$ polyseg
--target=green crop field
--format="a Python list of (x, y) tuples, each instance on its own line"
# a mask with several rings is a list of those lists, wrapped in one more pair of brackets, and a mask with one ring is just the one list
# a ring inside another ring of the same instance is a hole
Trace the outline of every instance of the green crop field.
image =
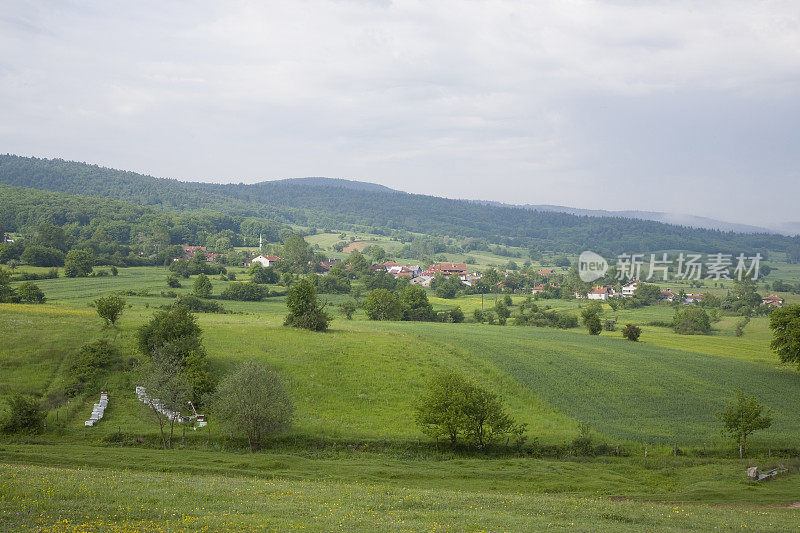
[[(112, 398), (104, 419), (94, 428), (83, 428), (95, 397), (80, 397), (48, 413), (48, 431), (41, 436), (0, 438), (0, 527), (50, 530), (251, 528), (255, 522), (271, 529), (456, 530), (517, 530), (573, 528), (594, 530), (731, 529), (784, 530), (800, 525), (796, 510), (784, 508), (798, 502), (796, 473), (767, 484), (753, 485), (743, 476), (746, 466), (790, 464), (800, 438), (800, 373), (779, 363), (769, 348), (770, 333), (765, 318), (753, 318), (742, 337), (733, 336), (734, 318), (722, 318), (710, 336), (682, 336), (647, 322), (671, 320), (674, 309), (660, 305), (616, 312), (606, 306), (602, 317), (644, 325), (641, 343), (625, 342), (618, 331), (590, 337), (583, 329), (563, 330), (509, 325), (372, 322), (359, 310), (352, 321), (337, 316), (327, 334), (295, 330), (282, 326), (286, 310), (283, 296), (256, 302), (220, 301), (231, 314), (197, 314), (214, 374), (222, 375), (239, 361), (251, 359), (272, 363), (284, 376), (297, 409), (294, 427), (260, 454), (245, 453), (241, 442), (228, 440), (210, 421), (208, 433), (189, 431), (175, 450), (158, 450), (158, 426), (133, 393), (136, 382), (135, 331), (158, 307), (173, 301), (161, 291), (190, 292), (192, 280), (183, 280), (183, 288), (168, 289), (162, 267), (121, 268), (118, 276), (36, 281), (49, 298), (43, 305), (0, 304), (0, 331), (7, 332), (0, 347), (0, 401), (15, 391), (43, 395), (57, 389), (64, 357), (88, 341), (106, 337), (121, 347), (125, 360), (103, 385)], [(428, 440), (414, 423), (414, 406), (429, 377), (440, 369), (457, 369), (501, 394), (514, 418), (527, 424), (527, 439), (546, 447), (543, 459), (501, 451), (486, 456), (456, 453)], [(773, 427), (751, 437), (750, 459), (739, 460), (730, 441), (723, 440), (716, 414), (739, 389), (758, 397), (773, 413)], [(580, 458), (548, 455), (547, 446), (564, 446), (577, 436), (580, 423), (589, 423), (596, 442), (622, 446), (623, 457)], [(104, 328), (90, 303), (99, 296), (122, 290), (136, 291), (116, 328)], [(482, 305), (480, 295), (448, 300), (430, 298), (437, 310), (459, 305), (468, 316)], [(541, 300), (536, 303), (576, 314), (584, 303), (577, 300)], [(230, 283), (211, 276), (216, 295)], [(349, 297), (321, 295), (333, 305)], [(486, 295), (483, 306), (493, 307), (495, 297)], [(674, 443), (685, 456), (672, 457)], [(525, 298), (514, 295), (512, 310)], [(243, 269), (234, 269), (239, 279), (247, 279)]]

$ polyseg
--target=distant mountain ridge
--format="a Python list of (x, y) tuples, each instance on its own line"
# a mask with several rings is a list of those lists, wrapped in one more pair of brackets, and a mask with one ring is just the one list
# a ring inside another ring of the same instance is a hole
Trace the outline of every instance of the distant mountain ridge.
[(731, 231), (739, 233), (778, 233), (793, 234), (783, 232), (776, 228), (763, 227), (724, 221), (707, 217), (685, 214), (650, 211), (628, 210), (617, 211), (584, 209), (551, 205), (536, 205), (526, 204), (522, 207), (536, 210), (561, 212), (579, 215), (620, 217), (647, 220), (697, 228), (725, 231)]
[(0, 184), (4, 184), (76, 195), (110, 198), (150, 207), (211, 212), (240, 217), (260, 217), (284, 224), (333, 229), (350, 229), (388, 234), (395, 231), (450, 237), (482, 239), (490, 243), (527, 247), (531, 249), (575, 253), (588, 249), (601, 253), (648, 252), (663, 250), (684, 249), (710, 253), (725, 250), (732, 252), (766, 250), (791, 251), (800, 255), (800, 239), (765, 233), (753, 234), (694, 228), (624, 216), (612, 212), (611, 216), (569, 213), (548, 208), (541, 209), (443, 198), (397, 191), (381, 185), (331, 178), (296, 178), (248, 184), (224, 184), (185, 182), (62, 160), (0, 155)]

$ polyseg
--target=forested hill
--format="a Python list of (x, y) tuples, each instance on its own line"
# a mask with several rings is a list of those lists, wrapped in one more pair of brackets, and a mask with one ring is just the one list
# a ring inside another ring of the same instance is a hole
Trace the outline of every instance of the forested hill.
[(455, 237), (481, 238), (496, 243), (575, 253), (587, 248), (603, 253), (642, 252), (683, 249), (705, 252), (750, 253), (761, 250), (787, 251), (796, 256), (800, 255), (800, 239), (771, 234), (742, 234), (682, 227), (651, 221), (612, 217), (591, 217), (502, 206), (477, 204), (473, 202), (400, 192), (377, 185), (324, 178), (291, 179), (250, 184), (220, 184), (192, 183), (158, 178), (81, 163), (6, 155), (0, 157), (0, 183), (87, 196), (97, 196), (134, 202), (147, 206), (184, 210), (212, 210), (222, 214), (246, 217), (262, 217), (282, 222), (333, 229), (358, 228), (379, 233), (395, 230)]

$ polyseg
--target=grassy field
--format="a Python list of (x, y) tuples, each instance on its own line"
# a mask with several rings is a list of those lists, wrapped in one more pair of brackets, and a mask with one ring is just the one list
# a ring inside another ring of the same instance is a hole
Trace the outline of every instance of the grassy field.
[[(219, 376), (244, 358), (270, 362), (284, 374), (297, 407), (296, 426), (267, 453), (246, 454), (212, 427), (211, 437), (190, 431), (182, 448), (166, 452), (155, 450), (157, 426), (133, 394), (135, 373), (119, 371), (110, 375), (104, 385), (112, 397), (106, 416), (94, 429), (82, 427), (95, 397), (80, 398), (48, 415), (49, 432), (35, 440), (0, 438), (0, 528), (18, 526), (69, 531), (88, 521), (87, 529), (195, 529), (242, 528), (257, 522), (269, 528), (362, 529), (530, 529), (575, 527), (594, 530), (728, 529), (742, 527), (779, 530), (798, 526), (797, 511), (778, 508), (796, 501), (796, 474), (766, 485), (744, 482), (744, 469), (755, 461), (762, 466), (788, 460), (800, 440), (800, 373), (779, 365), (770, 350), (766, 318), (753, 319), (742, 337), (733, 336), (734, 320), (722, 319), (709, 336), (680, 336), (665, 328), (644, 325), (641, 343), (623, 341), (618, 331), (591, 337), (581, 329), (567, 331), (507, 325), (370, 322), (359, 311), (352, 322), (338, 316), (327, 334), (298, 331), (281, 326), (286, 309), (281, 296), (258, 302), (222, 302), (233, 314), (198, 314), (212, 368)], [(44, 394), (55, 388), (64, 357), (84, 343), (103, 336), (123, 350), (123, 369), (135, 361), (135, 330), (159, 306), (170, 302), (163, 268), (122, 268), (118, 277), (37, 281), (49, 299), (45, 305), (0, 304), (0, 331), (12, 332), (0, 346), (0, 399), (15, 391)], [(459, 370), (501, 393), (515, 419), (528, 424), (528, 436), (545, 446), (564, 445), (577, 436), (579, 423), (590, 423), (597, 442), (622, 445), (626, 458), (517, 458), (515, 454), (473, 458), (435, 449), (413, 423), (413, 407), (429, 376), (442, 368)], [(752, 460), (735, 461), (731, 443), (722, 439), (715, 415), (739, 388), (756, 396), (773, 411), (774, 427), (752, 437)], [(117, 328), (104, 328), (89, 303), (99, 295), (126, 290), (149, 291), (150, 296), (126, 296), (129, 304)], [(673, 310), (666, 305), (604, 313), (605, 317), (638, 323), (670, 320)], [(451, 300), (431, 299), (437, 309), (459, 305), (468, 315), (482, 304), (478, 295)], [(575, 299), (537, 302), (575, 314), (583, 304)], [(670, 457), (674, 442), (691, 457)], [(229, 283), (213, 277), (215, 295)], [(699, 457), (705, 443), (711, 458)], [(190, 291), (191, 279), (177, 293)], [(334, 303), (347, 297), (324, 296)], [(641, 457), (648, 443), (650, 458)]]
[(520, 531), (568, 529), (599, 531), (679, 531), (747, 529), (761, 531), (797, 528), (796, 510), (752, 507), (735, 508), (681, 503), (673, 504), (618, 501), (600, 497), (485, 491), (476, 492), (441, 488), (417, 489), (368, 482), (300, 481), (279, 477), (260, 478), (178, 473), (142, 472), (114, 469), (102, 470), (22, 465), (0, 465), (0, 525), (12, 529), (34, 529), (42, 531), (85, 531), (108, 530), (132, 531), (213, 530), (312, 530), (423, 531), (511, 530)]

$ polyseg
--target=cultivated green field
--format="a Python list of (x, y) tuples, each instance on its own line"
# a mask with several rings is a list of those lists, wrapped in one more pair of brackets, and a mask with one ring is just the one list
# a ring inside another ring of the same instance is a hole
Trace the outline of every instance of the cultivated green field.
[[(722, 319), (709, 336), (680, 336), (665, 328), (644, 325), (641, 343), (629, 343), (612, 331), (593, 338), (580, 329), (567, 331), (507, 325), (370, 322), (359, 311), (352, 322), (337, 316), (327, 334), (283, 328), (285, 307), (282, 296), (259, 302), (221, 302), (232, 314), (198, 314), (213, 371), (220, 376), (241, 359), (268, 361), (283, 372), (298, 410), (294, 430), (274, 441), (270, 451), (252, 455), (217, 431), (212, 416), (209, 433), (189, 431), (176, 450), (157, 450), (157, 425), (135, 397), (135, 331), (159, 305), (169, 304), (164, 268), (122, 268), (118, 277), (36, 281), (49, 298), (44, 305), (0, 304), (0, 331), (7, 332), (0, 347), (0, 399), (15, 391), (45, 395), (57, 386), (63, 358), (84, 343), (105, 336), (121, 346), (125, 360), (105, 385), (112, 399), (104, 419), (94, 428), (83, 428), (95, 397), (81, 398), (48, 414), (48, 433), (36, 437), (0, 439), (0, 528), (28, 527), (54, 530), (251, 528), (258, 524), (271, 528), (433, 530), (516, 530), (575, 528), (587, 530), (739, 529), (784, 530), (800, 525), (799, 511), (788, 508), (800, 499), (796, 474), (759, 486), (745, 481), (745, 467), (790, 464), (800, 441), (800, 373), (779, 365), (770, 350), (766, 318), (752, 319), (742, 338), (732, 335), (736, 320)], [(457, 369), (501, 393), (515, 418), (528, 424), (528, 439), (543, 445), (544, 458), (516, 455), (513, 444), (487, 455), (454, 453), (426, 439), (413, 422), (413, 407), (429, 376), (443, 368)], [(773, 427), (752, 437), (750, 459), (738, 460), (730, 442), (722, 439), (715, 415), (739, 388), (758, 397), (774, 413)], [(622, 446), (623, 457), (575, 458), (546, 451), (574, 440), (580, 423), (590, 423), (596, 442)], [(125, 296), (129, 304), (117, 328), (104, 328), (89, 303), (98, 296), (125, 289), (149, 290), (149, 296)], [(603, 311), (620, 324), (671, 320), (673, 309), (658, 305), (635, 310)], [(437, 309), (459, 305), (468, 315), (482, 304), (479, 295), (454, 300), (431, 299)], [(581, 301), (542, 301), (537, 303), (577, 313)], [(213, 278), (215, 295), (229, 283)], [(685, 456), (671, 457), (674, 443)], [(346, 297), (324, 295), (333, 304)], [(177, 292), (189, 292), (190, 279)]]

